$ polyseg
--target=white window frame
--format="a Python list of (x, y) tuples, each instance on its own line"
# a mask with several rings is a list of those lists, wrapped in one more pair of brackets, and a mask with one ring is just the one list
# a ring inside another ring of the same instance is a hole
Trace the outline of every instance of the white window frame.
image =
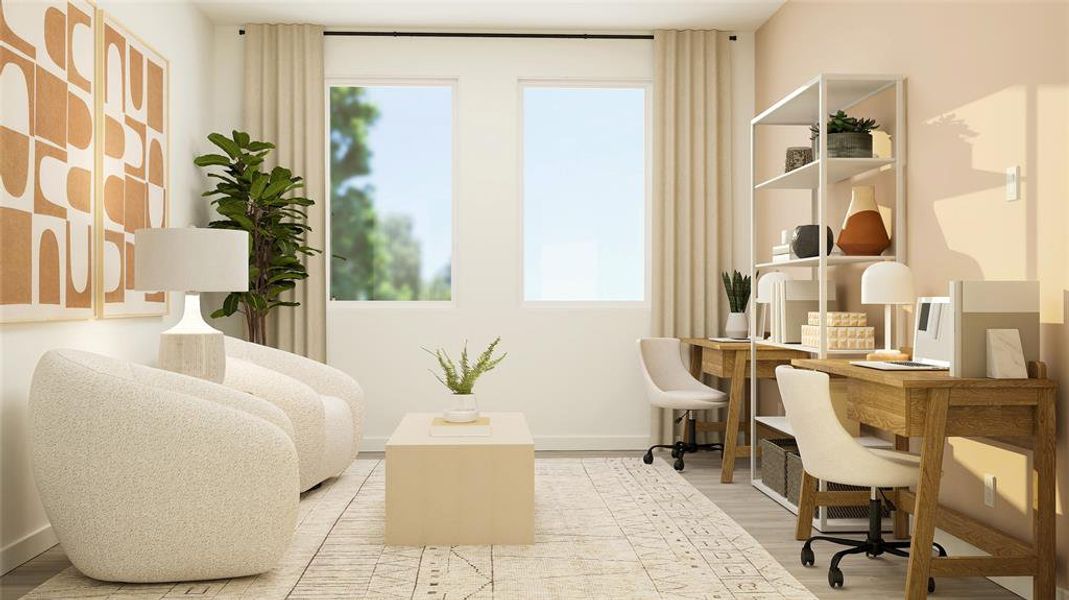
[[(653, 148), (652, 107), (653, 81), (646, 79), (536, 78), (520, 78), (517, 82), (517, 182), (518, 214), (516, 229), (519, 242), (518, 286), (517, 295), (519, 304), (525, 308), (547, 309), (606, 308), (634, 309), (651, 307), (652, 225), (652, 152)], [(615, 88), (644, 90), (644, 122), (645, 140), (644, 167), (645, 171), (643, 296), (642, 300), (528, 300), (525, 295), (526, 273), (525, 190), (524, 152), (525, 142), (525, 128), (524, 89), (533, 87), (560, 88)]]
[[(459, 230), (458, 226), (459, 192), (459, 78), (398, 78), (376, 77), (334, 77), (325, 79), (324, 118), (325, 146), (324, 159), (325, 179), (323, 196), (326, 200), (325, 223), (325, 295), (328, 305), (347, 308), (392, 309), (402, 308), (425, 309), (454, 309), (458, 304), (458, 272)], [(449, 87), (451, 91), (451, 215), (450, 300), (336, 300), (331, 298), (331, 255), (332, 231), (331, 188), (330, 91), (331, 87)]]

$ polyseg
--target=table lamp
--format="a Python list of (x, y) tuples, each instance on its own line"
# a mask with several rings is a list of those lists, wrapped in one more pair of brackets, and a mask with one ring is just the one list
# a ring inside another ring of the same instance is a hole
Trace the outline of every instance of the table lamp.
[(916, 297), (911, 269), (903, 263), (890, 261), (877, 263), (870, 266), (863, 272), (861, 282), (861, 304), (885, 304), (884, 342), (884, 349), (876, 354), (899, 354), (892, 346), (892, 305), (913, 304)]
[(244, 231), (188, 227), (184, 228), (146, 228), (135, 231), (135, 289), (150, 291), (186, 291), (182, 318), (175, 326), (161, 334), (158, 363), (161, 368), (221, 383), (225, 374), (224, 334), (206, 323), (201, 313), (200, 292), (248, 291), (248, 254), (249, 234)]

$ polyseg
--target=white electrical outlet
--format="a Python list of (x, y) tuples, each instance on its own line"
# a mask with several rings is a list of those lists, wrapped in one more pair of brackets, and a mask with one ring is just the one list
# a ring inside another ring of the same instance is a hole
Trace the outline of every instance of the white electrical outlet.
[(995, 505), (996, 477), (992, 474), (984, 474), (984, 505), (990, 507), (994, 507)]
[(1020, 199), (1020, 166), (1013, 166), (1006, 169), (1006, 180), (1005, 184), (1007, 201), (1016, 201)]

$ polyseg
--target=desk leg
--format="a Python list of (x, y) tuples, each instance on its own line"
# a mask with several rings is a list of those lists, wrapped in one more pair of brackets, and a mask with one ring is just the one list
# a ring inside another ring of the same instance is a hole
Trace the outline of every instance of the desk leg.
[(696, 379), (701, 381), (703, 377), (702, 368), (702, 358), (703, 350), (702, 346), (692, 345), (690, 347), (690, 362), (689, 367), (691, 375)]
[[(909, 538), (909, 514), (904, 510), (896, 509), (893, 524), (893, 534), (896, 539), (905, 539)], [(895, 435), (895, 449), (901, 451), (909, 451), (909, 438)]]
[(735, 351), (734, 366), (732, 374), (726, 422), (725, 426), (721, 481), (723, 483), (731, 483), (733, 479), (733, 473), (737, 452), (741, 406), (745, 400), (745, 387), (747, 362), (749, 351)]
[(914, 513), (914, 531), (908, 565), (905, 597), (910, 600), (923, 600), (927, 598), (927, 584), (932, 556), (931, 547), (934, 537), (934, 526), (938, 502), (949, 399), (949, 389), (931, 389), (928, 394), (928, 405), (921, 453), (920, 474), (918, 480)]
[(1055, 391), (1045, 389), (1041, 394), (1036, 410), (1036, 445), (1034, 449), (1034, 466), (1037, 483), (1035, 505), (1033, 518), (1034, 538), (1037, 562), (1033, 598), (1055, 598), (1055, 563), (1056, 559), (1055, 514), (1055, 454), (1056, 448)]

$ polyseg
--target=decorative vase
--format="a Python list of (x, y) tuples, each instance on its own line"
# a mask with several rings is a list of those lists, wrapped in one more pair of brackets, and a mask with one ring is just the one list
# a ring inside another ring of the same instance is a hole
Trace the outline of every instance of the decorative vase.
[(725, 336), (735, 339), (745, 339), (748, 337), (749, 327), (745, 312), (732, 312), (728, 315), (724, 329)]
[[(828, 158), (873, 158), (873, 147), (872, 134), (865, 132), (841, 132), (828, 134)], [(814, 157), (819, 155), (819, 136), (813, 136), (812, 141), (812, 149)]]
[[(792, 251), (797, 258), (807, 258), (819, 256), (819, 225), (802, 225), (795, 228), (792, 234), (790, 245)], [(833, 246), (833, 234), (831, 228), (827, 226), (827, 254), (830, 254)]]
[(837, 243), (840, 249), (847, 255), (877, 256), (890, 246), (890, 240), (874, 196), (874, 187), (869, 186), (852, 187), (852, 197)]
[(785, 172), (789, 172), (812, 162), (813, 160), (813, 152), (812, 148), (806, 147), (790, 147), (786, 149)]
[(452, 407), (443, 412), (443, 417), (446, 421), (454, 423), (462, 423), (473, 422), (479, 418), (479, 412), (476, 394), (452, 394), (451, 397), (453, 403)]

